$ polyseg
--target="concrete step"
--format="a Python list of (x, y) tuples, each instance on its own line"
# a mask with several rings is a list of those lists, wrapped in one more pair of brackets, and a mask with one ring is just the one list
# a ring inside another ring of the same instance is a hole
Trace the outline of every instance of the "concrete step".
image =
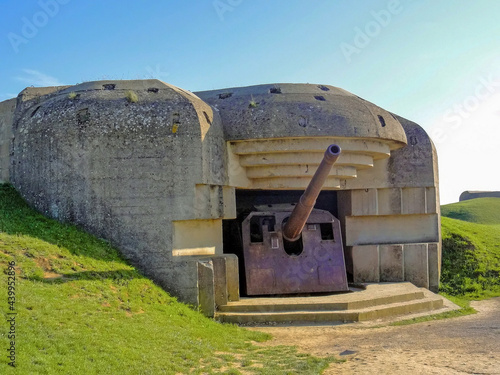
[(266, 323), (270, 322), (281, 323), (308, 322), (314, 323), (323, 322), (354, 322), (372, 320), (393, 316), (408, 314), (424, 311), (429, 311), (437, 309), (443, 306), (443, 301), (439, 298), (435, 299), (425, 298), (414, 301), (395, 303), (375, 307), (355, 310), (333, 311), (310, 311), (266, 312), (235, 313), (231, 312), (217, 313), (217, 319), (223, 322), (242, 324), (255, 323)]
[(238, 301), (230, 302), (226, 305), (218, 307), (220, 312), (247, 312), (310, 310), (318, 311), (319, 310), (340, 310), (357, 309), (391, 303), (401, 302), (424, 298), (424, 290), (416, 287), (412, 284), (407, 282), (402, 283), (387, 283), (365, 284), (362, 289), (358, 288), (352, 288), (350, 293), (325, 294), (321, 295), (313, 295), (305, 297), (290, 296), (284, 297), (265, 297), (243, 298)]
[(374, 320), (394, 316), (403, 315), (442, 308), (444, 299), (423, 288), (418, 288), (410, 283), (386, 283), (382, 284), (367, 284), (365, 290), (361, 290), (350, 293), (305, 297), (255, 298), (246, 298), (220, 307), (216, 314), (216, 318), (221, 321), (241, 324), (262, 323), (326, 322), (352, 322)]

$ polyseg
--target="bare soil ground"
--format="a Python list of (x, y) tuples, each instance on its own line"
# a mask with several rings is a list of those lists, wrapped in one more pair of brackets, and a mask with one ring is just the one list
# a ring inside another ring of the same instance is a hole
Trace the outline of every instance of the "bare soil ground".
[(472, 302), (471, 304), (479, 314), (444, 320), (420, 323), (404, 326), (389, 326), (375, 327), (361, 323), (327, 326), (286, 326), (256, 327), (251, 329), (270, 332), (275, 338), (264, 345), (296, 345), (301, 351), (319, 356), (332, 355), (340, 359), (345, 359), (345, 362), (332, 364), (324, 374), (458, 374), (500, 374), (500, 297), (488, 300)]

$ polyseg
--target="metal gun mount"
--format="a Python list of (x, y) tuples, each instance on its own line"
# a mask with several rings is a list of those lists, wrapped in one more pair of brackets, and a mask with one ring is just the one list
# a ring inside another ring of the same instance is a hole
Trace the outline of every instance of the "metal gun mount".
[(328, 147), (316, 172), (297, 204), (281, 205), (269, 205), (265, 207), (257, 207), (260, 211), (251, 212), (242, 223), (243, 248), (247, 291), (247, 295), (263, 295), (320, 292), (348, 291), (344, 254), (339, 220), (327, 211), (314, 209), (315, 202), (334, 164), (341, 152), (340, 147), (333, 144)]

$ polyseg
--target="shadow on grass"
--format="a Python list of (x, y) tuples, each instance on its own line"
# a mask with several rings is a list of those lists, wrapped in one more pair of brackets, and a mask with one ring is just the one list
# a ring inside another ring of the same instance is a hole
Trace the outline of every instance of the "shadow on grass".
[(126, 281), (136, 279), (146, 279), (146, 277), (142, 275), (138, 272), (134, 270), (116, 270), (114, 271), (86, 271), (62, 274), (56, 277), (43, 278), (39, 278), (33, 277), (32, 280), (40, 281), (44, 283), (51, 284), (57, 284), (81, 280), (104, 280), (108, 279), (110, 280), (117, 281), (121, 280)]
[(91, 257), (99, 260), (110, 261), (116, 261), (129, 264), (114, 247), (106, 241), (98, 238), (85, 232), (74, 225), (63, 223), (56, 220), (47, 218), (29, 206), (14, 188), (9, 184), (0, 184), (0, 231), (12, 235), (17, 235), (26, 236), (39, 239), (51, 244), (68, 249), (74, 255)]

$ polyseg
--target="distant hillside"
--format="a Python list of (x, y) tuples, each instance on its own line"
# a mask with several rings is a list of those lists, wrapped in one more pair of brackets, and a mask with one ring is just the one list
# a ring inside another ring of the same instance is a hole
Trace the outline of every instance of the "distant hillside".
[(441, 214), (446, 217), (481, 224), (500, 224), (500, 198), (478, 198), (441, 206)]
[(476, 299), (500, 295), (500, 198), (479, 198), (475, 199), (441, 206), (442, 214), (443, 258), (440, 290), (452, 295), (461, 295)]

